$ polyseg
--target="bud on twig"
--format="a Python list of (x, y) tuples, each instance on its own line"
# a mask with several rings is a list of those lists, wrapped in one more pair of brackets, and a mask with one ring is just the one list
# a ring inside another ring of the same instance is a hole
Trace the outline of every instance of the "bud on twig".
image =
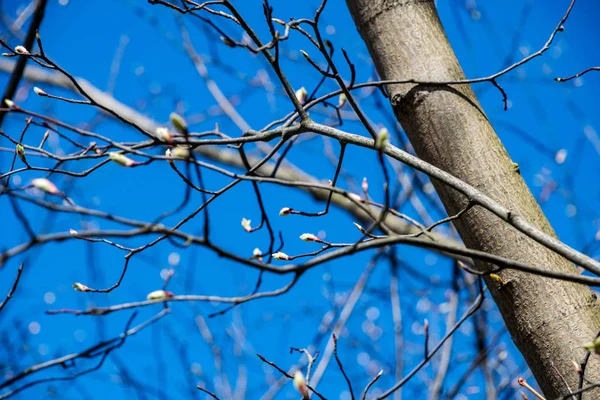
[(597, 338), (593, 341), (589, 343), (583, 345), (583, 346), (587, 351), (597, 353), (595, 354), (600, 354), (600, 337), (598, 338)]
[(301, 395), (303, 399), (304, 400), (308, 400), (309, 398), (309, 392), (304, 376), (300, 371), (296, 371), (293, 378), (293, 383), (294, 387)]
[(73, 283), (72, 286), (74, 289), (75, 290), (81, 292), (86, 292), (90, 291), (90, 288), (85, 285), (81, 283), (77, 282), (78, 283)]
[(36, 188), (46, 193), (53, 194), (59, 194), (60, 192), (54, 183), (53, 183), (47, 179), (43, 178), (37, 178), (32, 180), (31, 184)]
[(16, 105), (15, 104), (12, 100), (8, 99), (5, 99), (4, 101), (6, 105), (10, 108), (12, 108)]
[(157, 290), (150, 293), (146, 296), (147, 300), (159, 300), (163, 299), (172, 298), (173, 297), (173, 293), (168, 291), (162, 290)]
[(38, 87), (34, 87), (33, 90), (35, 93), (36, 94), (40, 96), (47, 96), (47, 93), (40, 88)]
[(229, 47), (234, 48), (236, 47), (236, 45), (234, 41), (228, 37), (222, 36), (221, 35), (220, 39), (223, 43)]
[(19, 143), (16, 146), (16, 153), (23, 163), (27, 163), (25, 155), (25, 151), (23, 146)]
[(367, 179), (368, 178), (364, 177), (362, 183), (362, 188), (365, 194), (368, 193), (368, 188), (369, 188)]
[(109, 152), (108, 154), (110, 159), (116, 163), (122, 166), (127, 167), (131, 167), (137, 164), (135, 161), (120, 153), (116, 152)]
[(168, 129), (164, 127), (158, 127), (156, 130), (156, 136), (163, 141), (168, 143), (172, 142), (173, 138)]
[(275, 18), (270, 19), (274, 22), (284, 26), (287, 24), (282, 20), (277, 18)]
[(315, 235), (310, 233), (303, 233), (299, 238), (304, 241), (310, 242), (310, 241), (314, 242), (318, 242), (322, 241)]
[(282, 252), (277, 252), (272, 254), (272, 257), (277, 260), (283, 260), (285, 261), (290, 259), (290, 257), (286, 254)]
[(190, 157), (190, 153), (189, 149), (183, 147), (177, 146), (172, 149), (172, 157), (176, 159), (181, 159), (185, 160), (189, 158)]
[(279, 212), (279, 216), (286, 216), (290, 215), (293, 210), (292, 209), (288, 207), (283, 207)]
[(70, 235), (74, 236), (78, 236), (78, 232), (75, 230), (71, 228), (69, 231)]
[(308, 94), (307, 90), (303, 87), (302, 87), (296, 91), (295, 94), (296, 97), (299, 103), (303, 106), (306, 101), (306, 99)]
[(347, 95), (346, 97), (345, 93), (341, 93), (338, 99), (338, 108), (340, 108), (344, 106), (347, 100)]
[(252, 230), (251, 225), (251, 220), (244, 218), (242, 218), (241, 224), (244, 230), (248, 232), (249, 232)]
[(185, 134), (187, 133), (187, 124), (184, 118), (178, 114), (174, 112), (173, 111), (170, 115), (170, 119), (171, 123), (176, 130), (180, 133)]
[(381, 150), (385, 148), (385, 147), (389, 142), (389, 132), (384, 126), (379, 132), (376, 139), (375, 148)]
[(30, 54), (29, 52), (24, 46), (20, 45), (18, 46), (16, 46), (14, 50), (16, 53), (24, 55), (28, 55)]

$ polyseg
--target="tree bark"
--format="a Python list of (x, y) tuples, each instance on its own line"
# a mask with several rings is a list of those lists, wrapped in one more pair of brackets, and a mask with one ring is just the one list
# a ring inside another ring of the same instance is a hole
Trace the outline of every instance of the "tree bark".
[[(547, 233), (556, 235), (500, 141), (469, 85), (394, 84), (387, 87), (395, 114), (419, 157), (474, 186), (509, 209), (513, 210)], [(582, 345), (593, 340), (600, 328), (600, 312), (596, 297), (588, 287), (507, 270), (499, 274), (506, 283), (501, 289), (486, 277), (486, 282), (516, 345), (522, 353), (544, 394), (550, 399), (569, 393), (563, 377), (573, 391), (578, 388), (579, 376), (571, 361), (580, 362), (585, 353)], [(423, 81), (453, 81), (465, 79), (464, 74), (448, 41), (432, 0), (347, 0), (348, 8), (383, 80), (413, 79)], [(564, 273), (577, 274), (575, 266), (558, 255), (528, 238), (481, 207), (475, 207), (454, 223), (465, 244), (469, 247)], [(449, 214), (453, 215), (465, 207), (468, 200), (461, 194), (437, 181), (432, 181)], [(594, 382), (600, 378), (600, 364), (597, 356), (592, 356), (585, 375)], [(600, 391), (587, 391), (583, 398), (598, 398)], [(493, 266), (478, 262), (477, 269), (488, 270)]]

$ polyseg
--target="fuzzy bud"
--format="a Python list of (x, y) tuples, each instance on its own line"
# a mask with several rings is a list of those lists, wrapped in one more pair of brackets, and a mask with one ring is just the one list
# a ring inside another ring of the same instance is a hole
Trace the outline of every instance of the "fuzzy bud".
[(40, 88), (38, 87), (34, 87), (33, 90), (35, 93), (36, 94), (40, 96), (47, 96), (47, 93)]
[(344, 106), (347, 100), (347, 96), (343, 93), (341, 93), (338, 99), (338, 108), (340, 108)]
[(593, 352), (597, 354), (600, 354), (600, 338), (596, 338), (596, 339), (589, 343), (583, 345), (584, 349), (585, 349), (589, 352)]
[(303, 87), (302, 87), (296, 91), (295, 94), (296, 97), (299, 103), (302, 105), (306, 102), (306, 99), (308, 94), (307, 90)]
[(80, 292), (85, 292), (90, 291), (90, 288), (83, 284), (78, 282), (72, 284), (73, 289)]
[(186, 134), (187, 132), (188, 126), (187, 128), (187, 123), (183, 117), (178, 114), (174, 112), (173, 111), (170, 115), (170, 121), (173, 126), (179, 133)]
[(353, 222), (353, 224), (361, 233), (366, 234), (366, 230), (359, 224), (355, 222)]
[(120, 165), (126, 167), (130, 167), (135, 165), (136, 163), (135, 161), (120, 153), (116, 152), (110, 152), (108, 153), (110, 160), (111, 160)]
[(167, 157), (169, 163), (173, 163), (173, 155), (171, 150), (169, 149), (168, 148), (165, 152), (165, 156)]
[(305, 233), (301, 235), (300, 236), (299, 238), (304, 241), (311, 242), (320, 242), (320, 240), (316, 235), (309, 233)]
[(8, 99), (5, 99), (4, 101), (7, 106), (11, 108), (15, 106), (15, 104), (12, 100)]
[(151, 292), (146, 296), (147, 300), (159, 300), (171, 298), (172, 298), (174, 293), (163, 290), (157, 290), (152, 292)]
[(156, 130), (156, 136), (161, 140), (168, 143), (172, 142), (173, 138), (168, 129), (164, 127), (158, 127)]
[(30, 54), (29, 52), (24, 46), (20, 45), (18, 46), (16, 46), (14, 50), (16, 53), (24, 55), (28, 55)]
[(290, 215), (293, 210), (292, 209), (288, 207), (283, 207), (279, 212), (279, 216), (286, 216)]
[(362, 188), (365, 194), (366, 192), (367, 194), (369, 186), (368, 185), (368, 181), (366, 177), (364, 177), (362, 183)]
[(309, 398), (309, 392), (304, 376), (300, 371), (296, 371), (293, 378), (293, 383), (294, 387), (301, 395), (303, 399), (304, 400), (310, 399)]
[(172, 157), (176, 159), (182, 159), (184, 160), (189, 158), (190, 157), (190, 153), (189, 149), (182, 147), (177, 146), (172, 149)]
[(285, 261), (290, 259), (290, 257), (286, 254), (282, 252), (277, 252), (272, 254), (272, 257), (277, 260), (283, 260)]
[(242, 218), (241, 224), (244, 230), (248, 232), (249, 232), (252, 230), (251, 225), (251, 220), (244, 218)]
[(36, 188), (46, 193), (53, 194), (59, 194), (60, 192), (54, 183), (53, 183), (47, 179), (43, 178), (37, 178), (32, 180), (31, 184)]
[(382, 128), (379, 132), (377, 136), (375, 144), (375, 148), (382, 150), (389, 142), (389, 132), (386, 128)]
[(18, 156), (21, 160), (22, 162), (26, 163), (25, 151), (23, 146), (19, 143), (16, 146), (16, 152)]
[(271, 20), (276, 23), (281, 24), (279, 25), (285, 26), (286, 24), (283, 20), (275, 18), (272, 18)]
[(75, 230), (71, 228), (69, 231), (70, 235), (74, 236), (78, 236), (78, 232)]

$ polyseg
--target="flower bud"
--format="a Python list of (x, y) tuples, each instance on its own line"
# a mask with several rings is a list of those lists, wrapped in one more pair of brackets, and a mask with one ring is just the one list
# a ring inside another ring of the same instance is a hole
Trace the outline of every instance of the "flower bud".
[(386, 128), (382, 128), (379, 132), (376, 139), (375, 148), (380, 150), (384, 148), (389, 142), (389, 132)]
[(584, 349), (585, 349), (589, 352), (593, 352), (597, 354), (600, 354), (600, 338), (596, 338), (596, 339), (589, 343), (583, 345)]
[(288, 207), (283, 207), (279, 212), (279, 216), (286, 216), (290, 215), (293, 210), (292, 209)]
[(299, 237), (301, 240), (309, 242), (310, 241), (316, 242), (320, 242), (320, 240), (316, 235), (309, 233), (304, 233)]
[(303, 87), (302, 87), (296, 91), (295, 94), (296, 97), (299, 103), (302, 105), (306, 102), (306, 99), (308, 94), (307, 90)]
[(277, 252), (272, 254), (272, 257), (277, 260), (289, 260), (290, 258), (288, 255), (282, 252)]
[(190, 153), (189, 149), (182, 147), (177, 146), (172, 149), (172, 157), (176, 159), (181, 159), (185, 160), (189, 158), (190, 157)]
[(345, 94), (343, 93), (341, 93), (338, 99), (338, 108), (340, 108), (344, 106), (347, 100), (347, 98)]
[(229, 47), (234, 48), (236, 47), (236, 43), (230, 38), (229, 37), (221, 36), (220, 39), (223, 43)]
[(270, 19), (274, 22), (279, 24), (285, 26), (286, 24), (283, 20), (275, 18)]
[(365, 234), (368, 232), (359, 224), (355, 222), (351, 223), (361, 232), (359, 233)]
[(187, 124), (184, 118), (178, 114), (174, 112), (173, 111), (170, 115), (170, 119), (171, 123), (176, 130), (180, 133), (184, 134), (187, 133)]
[(244, 230), (248, 232), (249, 232), (252, 230), (251, 225), (251, 220), (244, 218), (242, 218), (241, 224)]
[(14, 51), (19, 54), (27, 55), (31, 54), (29, 52), (24, 46), (20, 45), (15, 47)]
[(366, 193), (368, 192), (368, 182), (366, 177), (364, 177), (362, 183), (362, 188), (365, 194)]
[(15, 104), (12, 100), (8, 99), (5, 99), (4, 101), (7, 106), (11, 108), (15, 106)]
[(31, 184), (36, 188), (46, 193), (53, 194), (59, 194), (60, 192), (54, 183), (53, 183), (47, 179), (43, 178), (37, 178), (32, 180)]
[(40, 96), (47, 96), (47, 93), (40, 88), (38, 87), (34, 87), (33, 90), (35, 93), (36, 94)]
[(75, 236), (79, 235), (77, 234), (79, 233), (75, 230), (71, 228), (69, 231), (70, 235)]
[(294, 387), (301, 395), (303, 399), (304, 400), (310, 399), (309, 398), (309, 392), (304, 376), (300, 371), (296, 371), (293, 378), (293, 383)]
[(120, 153), (116, 152), (109, 152), (108, 154), (110, 159), (121, 166), (128, 167), (134, 166), (136, 163), (135, 161)]
[(22, 162), (26, 163), (25, 151), (23, 146), (19, 143), (16, 146), (16, 152), (18, 156), (21, 160)]
[(168, 148), (165, 152), (165, 156), (167, 157), (169, 163), (173, 163), (173, 155), (171, 150), (169, 149)]
[(78, 282), (74, 283), (72, 285), (73, 289), (80, 292), (85, 292), (90, 291), (90, 288), (83, 284)]
[(255, 248), (253, 251), (253, 256), (257, 258), (261, 257), (262, 256), (262, 252), (261, 251), (259, 248)]
[(146, 296), (147, 300), (160, 300), (164, 299), (171, 298), (173, 297), (173, 293), (168, 291), (162, 290), (157, 290), (152, 292), (151, 292)]
[(173, 138), (168, 129), (164, 127), (158, 127), (156, 130), (156, 136), (161, 140), (168, 143), (172, 142)]

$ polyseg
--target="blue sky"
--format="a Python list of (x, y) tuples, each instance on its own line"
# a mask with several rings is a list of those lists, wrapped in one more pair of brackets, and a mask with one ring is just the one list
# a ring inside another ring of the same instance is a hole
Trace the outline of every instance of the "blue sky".
[[(600, 228), (598, 175), (600, 150), (598, 105), (600, 74), (594, 72), (566, 84), (553, 81), (599, 64), (598, 49), (600, 2), (580, 0), (550, 49), (542, 56), (498, 80), (508, 94), (510, 107), (504, 112), (500, 93), (487, 82), (474, 87), (487, 114), (509, 152), (562, 240), (598, 258), (599, 250), (594, 237)], [(168, 288), (177, 294), (241, 295), (253, 289), (257, 272), (226, 260), (202, 248), (177, 249), (166, 241), (134, 258), (122, 286), (109, 294), (86, 294), (73, 291), (70, 284), (79, 281), (94, 287), (108, 287), (119, 277), (125, 253), (103, 244), (71, 240), (42, 246), (8, 261), (0, 271), (0, 294), (9, 290), (19, 263), (27, 262), (16, 296), (0, 316), (0, 377), (6, 378), (29, 365), (85, 348), (121, 332), (132, 312), (126, 311), (99, 318), (44, 314), (47, 309), (81, 308), (140, 300), (162, 286), (161, 271), (173, 267), (176, 273)], [(124, 49), (114, 91), (115, 98), (164, 124), (174, 110), (187, 117), (194, 131), (211, 130), (215, 124), (232, 137), (241, 132), (215, 108), (215, 102), (182, 50), (174, 12), (139, 1), (50, 1), (40, 33), (48, 56), (74, 76), (84, 78), (104, 91), (110, 87), (111, 65), (118, 47)], [(241, 365), (246, 365), (249, 383), (246, 398), (259, 398), (266, 390), (265, 376), (280, 377), (253, 354), (259, 353), (287, 368), (300, 358), (288, 349), (312, 344), (324, 316), (337, 315), (373, 253), (363, 253), (323, 265), (307, 273), (290, 293), (277, 298), (250, 302), (223, 316), (207, 320), (223, 355), (223, 370), (234, 383)], [(51, 387), (63, 398), (132, 398), (138, 393), (122, 384), (121, 367), (126, 366), (133, 379), (148, 390), (147, 398), (199, 397), (194, 386), (200, 381), (213, 390), (218, 384), (211, 350), (198, 332), (194, 318), (223, 309), (221, 305), (176, 303), (170, 315), (126, 342), (99, 370), (72, 383), (40, 384), (16, 398), (48, 398)], [(436, 1), (442, 22), (468, 78), (490, 75), (542, 47), (569, 4), (566, 0), (485, 2)], [(127, 170), (111, 163), (83, 179), (53, 178), (78, 204), (137, 219), (150, 220), (179, 204), (185, 185), (164, 162)], [(282, 94), (264, 60), (241, 49), (229, 49), (189, 17), (185, 21), (199, 54), (210, 55), (209, 72), (222, 91), (238, 103), (238, 112), (257, 130), (291, 110), (291, 103)], [(340, 339), (340, 353), (358, 392), (381, 367), (386, 373), (376, 387), (386, 390), (393, 382), (393, 339), (389, 301), (389, 263), (378, 264)], [(452, 262), (432, 253), (400, 245), (397, 250), (405, 264), (428, 276), (424, 280), (401, 268), (400, 291), (408, 351), (403, 356), (406, 372), (421, 360), (422, 319), (430, 319), (432, 342), (444, 334)], [(325, 218), (277, 217), (282, 206), (317, 212), (322, 206), (300, 191), (261, 184), (266, 207), (276, 230), (283, 232), (286, 254), (296, 254), (317, 248), (296, 238), (303, 232), (324, 233), (328, 240), (341, 242), (359, 239), (350, 215), (334, 208)], [(269, 237), (262, 231), (248, 235), (239, 225), (243, 216), (257, 222), (260, 216), (250, 184), (244, 182), (211, 206), (213, 240), (231, 251), (249, 256), (255, 247), (265, 247)], [(326, 39), (347, 50), (357, 67), (359, 82), (374, 78), (373, 67), (343, 1), (330, 0), (321, 20)], [(67, 104), (34, 96), (31, 83), (24, 82), (15, 99), (18, 104), (76, 125), (95, 121), (99, 114), (89, 107)], [(290, 151), (289, 159), (320, 180), (332, 178), (335, 167), (326, 155), (330, 148), (336, 158), (339, 145), (313, 137)], [(56, 214), (22, 203), (36, 232), (60, 232), (94, 226), (104, 229), (116, 226), (105, 221)], [(294, 87), (314, 87), (320, 76), (300, 57), (299, 49), (310, 51), (309, 43), (296, 35), (282, 46), (283, 68)], [(358, 181), (368, 176), (372, 197), (381, 200), (383, 179), (374, 154), (350, 147), (343, 168)], [(0, 249), (10, 248), (28, 239), (4, 195), (0, 200)], [(473, 356), (473, 328), (468, 324), (457, 334), (453, 352), (458, 360), (446, 382), (462, 374)], [(528, 376), (521, 358), (505, 333), (494, 353), (511, 377)], [(292, 2), (272, 1), (275, 18), (311, 17), (317, 1)], [(333, 361), (318, 389), (329, 398), (347, 398), (346, 386)], [(259, 0), (234, 2), (263, 39), (268, 34)], [(123, 141), (140, 140), (140, 133), (104, 118), (93, 127), (96, 132)], [(377, 105), (375, 94), (362, 90), (364, 108), (375, 125), (393, 128), (388, 112)], [(405, 389), (405, 396), (425, 394), (423, 384), (436, 371), (429, 365)], [(487, 303), (490, 342), (503, 325), (492, 303)], [(464, 385), (466, 398), (483, 398), (478, 372)], [(12, 159), (11, 143), (0, 137), (0, 168), (6, 172)], [(15, 138), (23, 127), (23, 117), (10, 115), (1, 128)], [(243, 78), (268, 74), (275, 86), (271, 94)], [(213, 173), (206, 173), (207, 187), (217, 189), (229, 180)], [(161, 311), (158, 306), (139, 310), (134, 325)], [(69, 144), (51, 136), (49, 144), (55, 151), (73, 151)], [(275, 289), (288, 280), (265, 275), (264, 289)], [(27, 133), (26, 143), (36, 145), (45, 131), (39, 127)], [(18, 186), (40, 176), (38, 172), (24, 172), (12, 183)], [(241, 38), (239, 29), (219, 21), (219, 25), (233, 38)], [(343, 127), (352, 133), (367, 134), (358, 124), (348, 121)], [(201, 233), (201, 218), (186, 225), (190, 232)], [(2, 9), (12, 18), (16, 17), (18, 1)], [(468, 296), (460, 296), (459, 316), (469, 306)], [(425, 203), (434, 218), (444, 217), (433, 204)], [(79, 172), (90, 164), (73, 162), (68, 168)], [(199, 206), (201, 198), (196, 192), (187, 212)], [(289, 383), (279, 396), (295, 398)], [(401, 211), (417, 217), (416, 209), (408, 204)], [(145, 238), (135, 238), (126, 245), (143, 245)], [(315, 343), (322, 351), (329, 335)], [(216, 60), (238, 71), (242, 77), (219, 65)], [(50, 93), (73, 95), (40, 85)], [(245, 338), (240, 349), (231, 338)], [(340, 50), (334, 60), (344, 66)], [(62, 375), (60, 370), (39, 377)], [(345, 189), (360, 190), (344, 182)], [(322, 91), (336, 89), (329, 83)]]

